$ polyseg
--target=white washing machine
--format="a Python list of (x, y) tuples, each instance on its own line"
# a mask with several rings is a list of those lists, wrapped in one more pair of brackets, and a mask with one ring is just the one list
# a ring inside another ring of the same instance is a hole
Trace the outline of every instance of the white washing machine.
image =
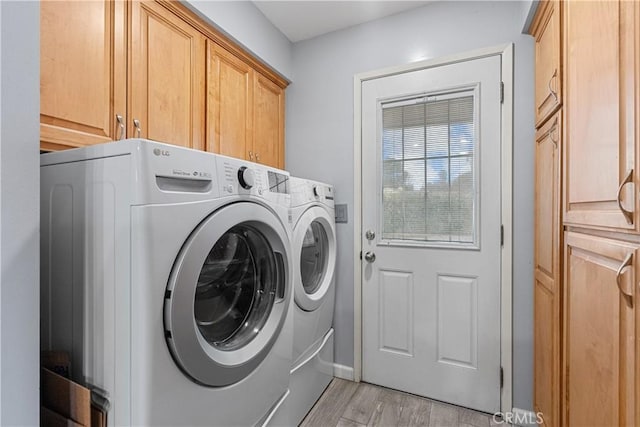
[(289, 173), (231, 158), (138, 139), (49, 154), (41, 155), (41, 217), (42, 350), (63, 350), (71, 353), (71, 375), (76, 381), (104, 390), (112, 406), (107, 418), (109, 426), (247, 426), (264, 424), (287, 395), (291, 363), (292, 333), (292, 274), (289, 215)]
[(291, 425), (299, 424), (333, 378), (333, 320), (335, 295), (336, 235), (334, 201), (334, 191), (331, 185), (304, 179), (291, 177), (291, 212), (293, 228), (292, 237), (292, 256), (294, 267), (294, 317), (293, 360), (290, 383), (291, 392), (287, 404)]

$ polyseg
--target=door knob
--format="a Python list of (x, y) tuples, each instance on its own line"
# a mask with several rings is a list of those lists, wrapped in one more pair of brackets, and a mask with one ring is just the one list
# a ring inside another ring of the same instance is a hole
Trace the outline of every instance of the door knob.
[(370, 241), (374, 239), (375, 237), (375, 232), (372, 230), (367, 230), (365, 234), (366, 239)]
[(375, 261), (376, 257), (375, 253), (371, 252), (372, 251), (368, 251), (364, 254), (364, 258), (367, 262), (372, 263)]

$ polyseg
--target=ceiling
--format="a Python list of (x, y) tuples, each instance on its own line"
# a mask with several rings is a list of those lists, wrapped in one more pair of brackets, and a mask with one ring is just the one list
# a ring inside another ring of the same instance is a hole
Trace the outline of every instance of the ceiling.
[(381, 1), (377, 0), (343, 1), (334, 0), (330, 1), (303, 0), (285, 1), (253, 0), (256, 7), (292, 42), (304, 40), (334, 31), (402, 12), (425, 5), (430, 0), (398, 1)]

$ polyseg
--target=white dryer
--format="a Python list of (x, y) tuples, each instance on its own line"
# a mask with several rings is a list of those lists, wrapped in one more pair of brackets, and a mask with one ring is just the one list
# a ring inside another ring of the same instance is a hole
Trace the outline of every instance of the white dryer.
[(297, 425), (303, 418), (320, 396), (333, 377), (333, 320), (335, 295), (336, 235), (334, 201), (334, 191), (331, 185), (304, 179), (291, 177), (291, 211), (293, 228), (292, 237), (292, 256), (294, 267), (294, 321), (293, 360), (290, 383), (291, 392), (288, 404), (291, 424)]
[(289, 215), (289, 173), (222, 156), (139, 139), (129, 140), (41, 156), (41, 221), (42, 349), (71, 352), (71, 373), (74, 380), (104, 390), (110, 401), (109, 425), (232, 426), (262, 425), (287, 396), (292, 343), (292, 274)]

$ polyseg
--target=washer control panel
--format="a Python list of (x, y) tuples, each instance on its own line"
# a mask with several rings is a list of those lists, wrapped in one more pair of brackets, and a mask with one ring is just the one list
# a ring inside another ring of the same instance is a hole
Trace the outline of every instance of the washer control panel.
[(238, 170), (237, 175), (239, 184), (242, 188), (246, 189), (250, 189), (254, 186), (255, 182), (255, 178), (253, 170), (245, 166), (241, 166)]
[(289, 174), (285, 171), (280, 170), (266, 166), (224, 156), (217, 155), (217, 170), (221, 196), (230, 195), (251, 195), (267, 199), (276, 203), (288, 205), (290, 198), (288, 187)]

